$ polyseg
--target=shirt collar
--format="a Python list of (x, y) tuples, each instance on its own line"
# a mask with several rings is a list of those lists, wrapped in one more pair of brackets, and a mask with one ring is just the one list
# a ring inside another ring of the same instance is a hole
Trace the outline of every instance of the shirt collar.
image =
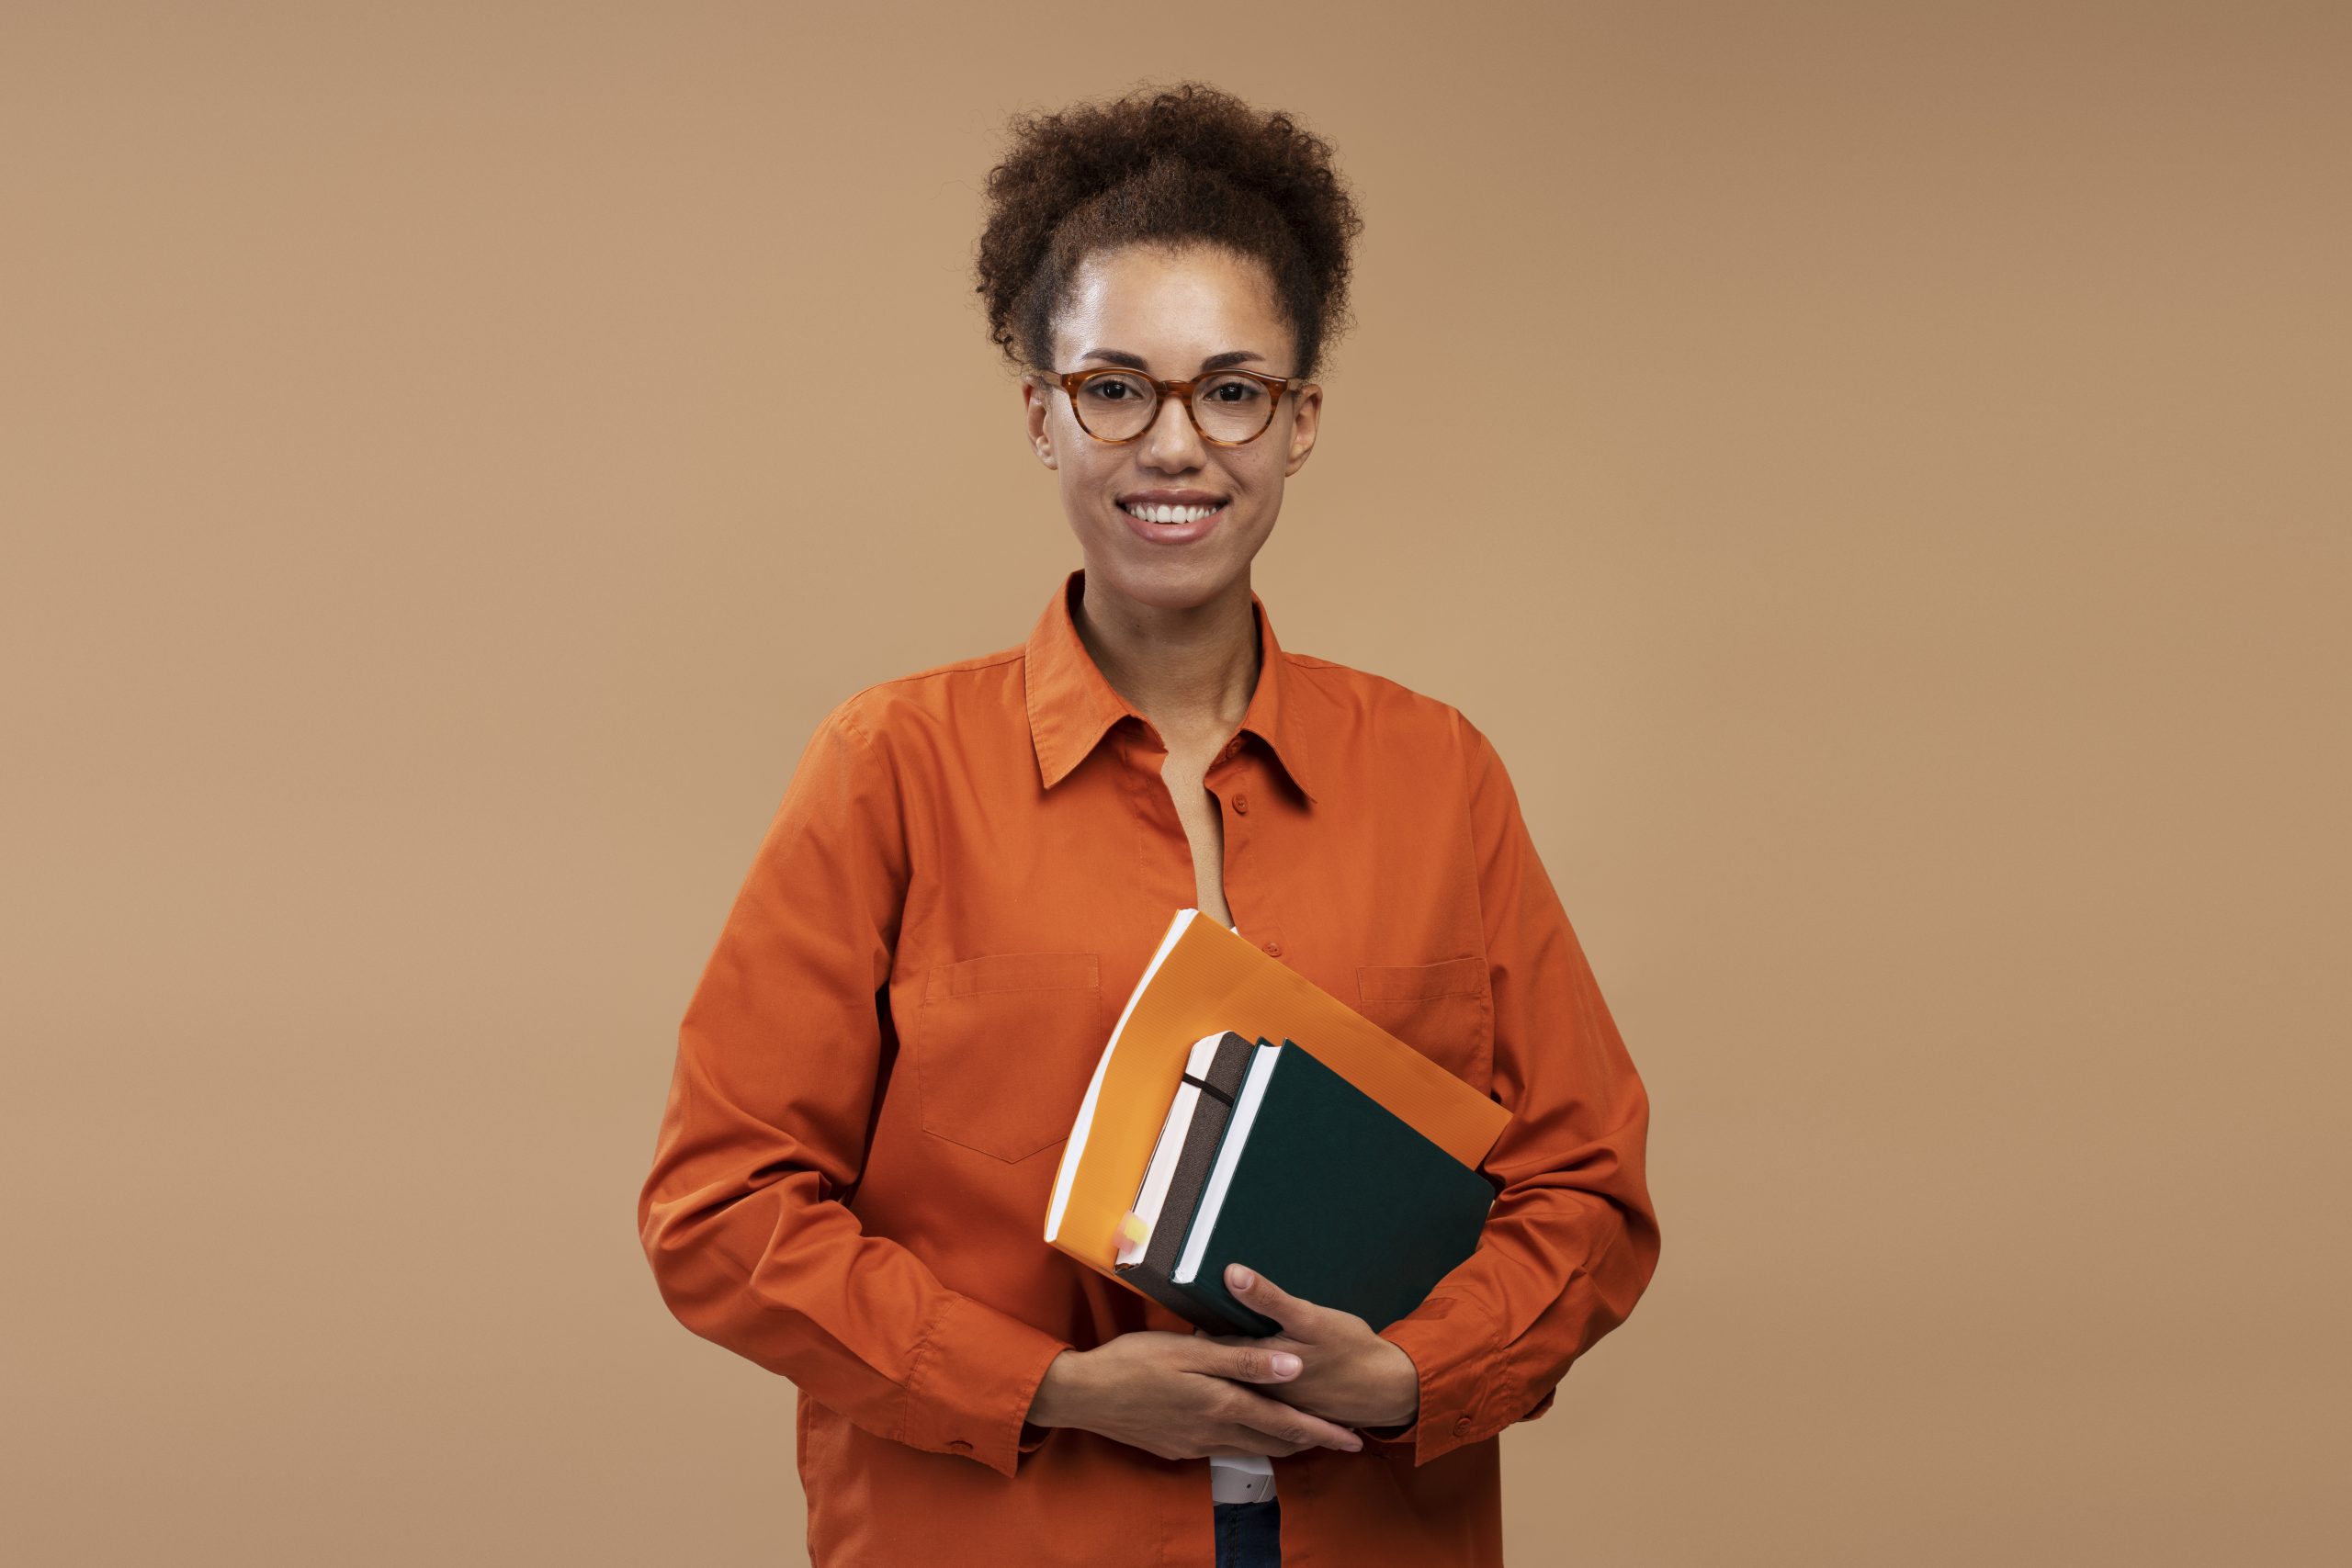
[[(1050, 789), (1089, 756), (1107, 731), (1125, 716), (1148, 723), (1103, 677), (1076, 630), (1073, 607), (1082, 594), (1085, 570), (1072, 570), (1055, 592), (1025, 643), (1023, 671), (1027, 712), (1044, 786)], [(1311, 804), (1317, 798), (1302, 772), (1306, 750), (1294, 692), (1286, 688), (1288, 671), (1261, 598), (1253, 591), (1250, 596), (1260, 637), (1260, 671), (1239, 728), (1262, 741), (1294, 784)]]

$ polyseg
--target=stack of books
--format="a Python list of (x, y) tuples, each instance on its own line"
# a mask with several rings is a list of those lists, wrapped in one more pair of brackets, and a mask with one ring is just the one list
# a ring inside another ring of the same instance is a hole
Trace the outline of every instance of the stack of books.
[(1145, 1294), (1209, 1334), (1254, 1337), (1279, 1333), (1281, 1325), (1238, 1303), (1223, 1283), (1226, 1265), (1238, 1260), (1302, 1298), (1359, 1314), (1376, 1331), (1415, 1310), (1442, 1278), (1474, 1252), (1496, 1190), (1477, 1167), (1510, 1117), (1507, 1110), (1223, 926), (1191, 908), (1179, 912), (1107, 1043), (1064, 1149), (1044, 1235), (1057, 1249)]

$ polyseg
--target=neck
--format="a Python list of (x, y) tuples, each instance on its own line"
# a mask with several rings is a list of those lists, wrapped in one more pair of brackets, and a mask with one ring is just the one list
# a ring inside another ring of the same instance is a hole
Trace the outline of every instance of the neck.
[(1082, 643), (1113, 689), (1148, 718), (1164, 739), (1208, 736), (1220, 740), (1236, 728), (1248, 708), (1259, 674), (1260, 650), (1250, 582), (1246, 574), (1215, 598), (1194, 606), (1170, 608), (1142, 604), (1101, 586), (1089, 571), (1072, 617)]

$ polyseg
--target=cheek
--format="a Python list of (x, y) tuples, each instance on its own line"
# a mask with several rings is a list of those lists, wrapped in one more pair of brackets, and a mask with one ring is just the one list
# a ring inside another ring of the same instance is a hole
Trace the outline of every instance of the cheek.
[(1280, 457), (1280, 453), (1263, 454), (1253, 451), (1247, 460), (1230, 463), (1228, 471), (1238, 491), (1254, 500), (1262, 501), (1280, 494), (1283, 478), (1282, 465), (1272, 458)]
[(1109, 488), (1123, 468), (1119, 449), (1107, 447), (1077, 432), (1075, 443), (1060, 448), (1064, 455), (1064, 470), (1073, 483), (1095, 490)]
[(1075, 444), (1060, 443), (1057, 446), (1061, 489), (1072, 502), (1092, 509), (1098, 502), (1106, 504), (1118, 487), (1118, 479), (1123, 470), (1116, 448), (1107, 448), (1077, 432)]

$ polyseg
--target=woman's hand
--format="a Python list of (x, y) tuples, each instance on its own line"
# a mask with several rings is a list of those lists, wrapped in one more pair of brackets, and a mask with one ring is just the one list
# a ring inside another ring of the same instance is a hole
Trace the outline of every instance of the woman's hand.
[(1283, 1457), (1317, 1445), (1355, 1451), (1363, 1441), (1345, 1427), (1257, 1392), (1297, 1377), (1276, 1367), (1274, 1351), (1249, 1339), (1219, 1344), (1204, 1336), (1146, 1330), (1121, 1335), (1090, 1350), (1065, 1350), (1049, 1365), (1030, 1407), (1028, 1422), (1042, 1427), (1077, 1427), (1171, 1460), (1251, 1454)]
[(1301, 1358), (1302, 1371), (1268, 1393), (1278, 1401), (1350, 1427), (1389, 1427), (1409, 1423), (1419, 1409), (1419, 1371), (1405, 1350), (1379, 1336), (1362, 1316), (1295, 1297), (1237, 1263), (1227, 1267), (1226, 1283), (1239, 1303), (1281, 1325), (1281, 1333), (1264, 1337), (1196, 1336), (1216, 1345), (1288, 1352)]

